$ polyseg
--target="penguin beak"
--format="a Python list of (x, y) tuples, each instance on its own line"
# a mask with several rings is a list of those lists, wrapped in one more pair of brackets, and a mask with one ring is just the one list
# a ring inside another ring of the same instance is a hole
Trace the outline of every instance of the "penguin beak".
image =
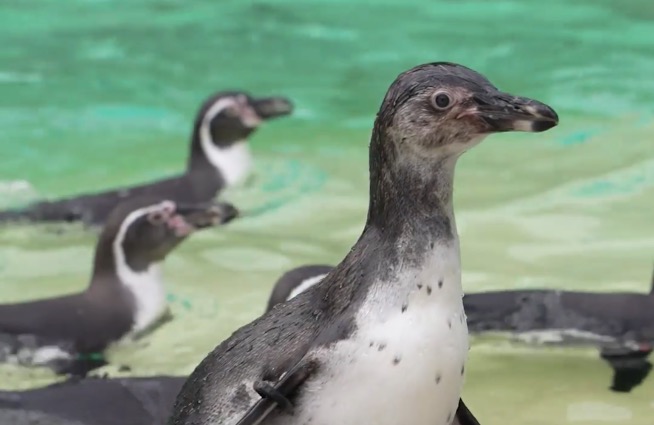
[(218, 202), (211, 204), (202, 204), (192, 205), (178, 204), (176, 211), (176, 215), (181, 218), (192, 227), (196, 229), (200, 229), (230, 222), (239, 215), (238, 210), (232, 204), (224, 202)]
[(473, 97), (475, 106), (471, 109), (462, 113), (459, 117), (470, 115), (480, 118), (488, 132), (505, 132), (509, 131), (542, 132), (555, 127), (558, 123), (558, 115), (550, 106), (530, 98), (515, 96), (497, 91), (488, 93), (475, 93)]
[(268, 97), (266, 98), (261, 98), (254, 100), (253, 107), (258, 116), (262, 119), (267, 120), (272, 119), (290, 114), (293, 110), (293, 105), (290, 100), (284, 97)]

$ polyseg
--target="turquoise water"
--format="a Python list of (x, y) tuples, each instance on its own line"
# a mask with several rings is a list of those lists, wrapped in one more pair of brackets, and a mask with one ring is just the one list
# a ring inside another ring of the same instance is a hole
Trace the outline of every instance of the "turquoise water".
[[(189, 373), (207, 352), (236, 328), (261, 313), (274, 280), (286, 269), (306, 262), (337, 263), (361, 232), (367, 205), (367, 144), (374, 115), (390, 82), (400, 72), (419, 63), (440, 60), (458, 61), (486, 74), (500, 88), (545, 101), (559, 111), (561, 126), (541, 135), (515, 134), (494, 136), (464, 156), (458, 167), (455, 194), (466, 290), (543, 287), (595, 290), (646, 290), (654, 248), (654, 43), (654, 4), (649, 0), (463, 1), (293, 1), (5, 0), (0, 8), (0, 206), (15, 205), (36, 197), (66, 195), (151, 179), (177, 172), (184, 166), (191, 121), (200, 101), (213, 91), (230, 88), (290, 96), (297, 106), (293, 116), (264, 126), (251, 140), (257, 167), (247, 186), (229, 191), (225, 196), (253, 215), (231, 225), (197, 234), (170, 257), (165, 269), (175, 320), (139, 344), (115, 348), (111, 354), (116, 364), (130, 364), (133, 374)], [(611, 373), (592, 350), (539, 350), (494, 339), (474, 340), (465, 392), (468, 403), (484, 425), (591, 423), (650, 424), (654, 408), (653, 379), (626, 396), (607, 391)], [(77, 290), (86, 286), (95, 235), (75, 227), (62, 235), (48, 227), (20, 227), (0, 230), (0, 297), (3, 301), (27, 299)], [(49, 373), (2, 367), (3, 387), (30, 387), (52, 381)]]

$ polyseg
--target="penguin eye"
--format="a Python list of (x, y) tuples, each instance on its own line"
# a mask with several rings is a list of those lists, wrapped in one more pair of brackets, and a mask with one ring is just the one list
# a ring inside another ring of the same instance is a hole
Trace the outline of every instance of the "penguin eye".
[(226, 110), (225, 112), (228, 117), (234, 117), (238, 116), (238, 111), (236, 107), (231, 107), (227, 109)]
[(451, 106), (452, 102), (451, 98), (446, 92), (440, 91), (434, 94), (431, 98), (431, 102), (433, 107), (438, 110), (445, 110)]
[(158, 211), (154, 212), (149, 213), (147, 217), (149, 222), (155, 225), (159, 225), (163, 223), (165, 220), (164, 214)]

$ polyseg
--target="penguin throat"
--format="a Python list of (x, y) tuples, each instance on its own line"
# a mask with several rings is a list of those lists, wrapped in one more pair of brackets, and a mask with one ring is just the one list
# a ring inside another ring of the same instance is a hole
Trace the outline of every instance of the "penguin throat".
[(203, 138), (201, 140), (201, 145), (207, 160), (216, 170), (224, 180), (227, 186), (234, 186), (243, 182), (250, 172), (252, 165), (252, 157), (248, 146), (247, 141), (238, 141), (227, 147), (219, 147), (210, 140)]
[[(463, 309), (462, 299), (463, 291), (461, 280), (460, 252), (458, 238), (436, 241), (432, 247), (419, 253), (412, 252), (400, 254), (401, 259), (390, 266), (387, 273), (374, 282), (368, 293), (365, 310), (368, 317), (361, 317), (360, 320), (369, 321), (384, 321), (396, 314), (402, 314), (408, 310), (425, 309), (431, 311), (435, 309), (444, 313), (444, 317), (453, 314), (458, 315)], [(411, 243), (406, 240), (399, 240), (400, 245)]]
[(148, 329), (153, 325), (165, 314), (167, 307), (165, 289), (163, 282), (160, 264), (152, 264), (146, 270), (139, 272), (134, 272), (126, 263), (116, 262), (116, 272), (121, 282), (124, 286), (133, 296), (135, 303), (135, 309), (133, 315), (133, 326), (132, 331), (138, 333)]
[(206, 159), (211, 165), (223, 178), (227, 186), (232, 186), (241, 183), (250, 172), (252, 165), (252, 157), (246, 140), (235, 141), (229, 145), (223, 147), (219, 146), (214, 142), (210, 129), (212, 121), (227, 108), (235, 104), (234, 100), (230, 98), (226, 98), (218, 101), (208, 110), (203, 119), (199, 131), (200, 145), (203, 153)]
[(159, 209), (160, 205), (154, 205), (136, 210), (130, 213), (121, 224), (113, 243), (112, 247), (114, 259), (115, 272), (122, 285), (130, 292), (134, 299), (133, 324), (132, 331), (136, 333), (141, 332), (149, 328), (165, 314), (167, 307), (165, 289), (162, 278), (160, 263), (151, 263), (144, 270), (136, 271), (128, 263), (123, 245), (128, 228), (140, 217)]

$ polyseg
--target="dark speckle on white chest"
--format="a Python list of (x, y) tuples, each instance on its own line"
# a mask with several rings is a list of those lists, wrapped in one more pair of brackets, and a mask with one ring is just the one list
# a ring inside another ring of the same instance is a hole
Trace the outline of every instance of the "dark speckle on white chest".
[(381, 425), (448, 425), (457, 407), (464, 380), (465, 363), (468, 351), (468, 333), (463, 310), (458, 253), (458, 247), (436, 247), (419, 267), (396, 271), (392, 282), (380, 280), (374, 283), (356, 316), (357, 330), (351, 339), (344, 340), (330, 348), (314, 353), (324, 364), (321, 374), (308, 384), (295, 415), (275, 424), (303, 424), (311, 416), (313, 425), (352, 425), (366, 423)]

